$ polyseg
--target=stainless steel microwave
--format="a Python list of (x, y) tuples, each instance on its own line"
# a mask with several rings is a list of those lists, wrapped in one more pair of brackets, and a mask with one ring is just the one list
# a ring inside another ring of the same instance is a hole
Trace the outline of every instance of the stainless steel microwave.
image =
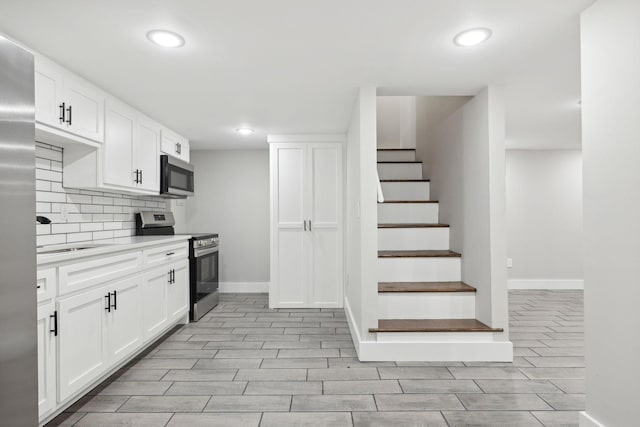
[(193, 166), (185, 162), (179, 160), (167, 155), (160, 155), (160, 195), (169, 198), (185, 198), (194, 195), (194, 170)]

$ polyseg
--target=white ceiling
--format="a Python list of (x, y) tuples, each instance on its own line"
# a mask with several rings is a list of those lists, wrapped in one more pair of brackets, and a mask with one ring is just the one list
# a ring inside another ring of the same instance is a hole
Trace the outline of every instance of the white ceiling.
[[(563, 148), (580, 146), (579, 73), (579, 13), (595, 0), (201, 0), (56, 0), (1, 0), (0, 31), (57, 61), (191, 139), (195, 148), (265, 148), (267, 133), (340, 133), (347, 129), (358, 86), (377, 85), (380, 94), (445, 95), (471, 95), (487, 84), (503, 84), (506, 92), (508, 145), (515, 148)], [(455, 48), (452, 37), (465, 28), (487, 26), (495, 33), (488, 43), (474, 48)], [(182, 49), (163, 49), (149, 43), (145, 37), (146, 31), (157, 28), (169, 29), (183, 35), (187, 43)], [(245, 138), (234, 131), (242, 126), (254, 128), (257, 133)]]

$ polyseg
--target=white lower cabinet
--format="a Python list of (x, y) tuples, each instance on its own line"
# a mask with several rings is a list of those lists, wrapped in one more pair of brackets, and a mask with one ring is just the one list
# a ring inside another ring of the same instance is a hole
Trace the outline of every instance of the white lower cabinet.
[(108, 369), (108, 356), (106, 326), (107, 322), (107, 285), (73, 296), (58, 300), (58, 324), (59, 328), (58, 339), (59, 352), (58, 367), (58, 385), (59, 391), (58, 400), (61, 402), (89, 384)]
[(141, 305), (142, 301), (142, 276), (138, 275), (134, 277), (117, 282), (108, 286), (110, 308), (107, 312), (108, 348), (108, 358), (110, 365), (116, 364), (140, 348), (143, 342), (142, 315)]
[(144, 302), (142, 309), (143, 317), (143, 335), (145, 340), (155, 335), (167, 325), (169, 321), (168, 312), (168, 297), (167, 292), (171, 275), (170, 266), (165, 267), (160, 267), (145, 273), (143, 282), (142, 295)]
[(37, 335), (38, 357), (38, 399), (39, 417), (54, 409), (56, 405), (56, 332), (55, 328), (56, 324), (55, 302), (51, 302), (39, 305), (37, 311)]
[[(57, 410), (85, 392), (104, 376), (129, 359), (138, 351), (188, 314), (189, 302), (189, 266), (185, 242), (156, 246), (146, 249), (81, 259), (56, 266), (44, 266), (38, 270), (39, 290), (47, 290), (52, 296), (45, 301), (46, 292), (41, 291), (37, 314), (38, 350), (38, 392), (40, 422), (53, 416)], [(179, 253), (182, 258), (172, 258), (162, 266), (156, 266), (152, 263), (144, 263), (139, 273), (127, 268), (119, 268), (130, 259), (141, 260), (145, 251), (151, 256), (156, 253)], [(68, 282), (69, 272), (81, 272), (73, 287), (63, 286)], [(98, 274), (107, 263), (114, 274)]]
[(189, 266), (188, 261), (184, 260), (176, 263), (172, 265), (173, 273), (173, 280), (168, 283), (168, 292), (167, 290), (168, 299), (167, 303), (169, 320), (170, 322), (178, 319), (183, 316), (189, 307)]

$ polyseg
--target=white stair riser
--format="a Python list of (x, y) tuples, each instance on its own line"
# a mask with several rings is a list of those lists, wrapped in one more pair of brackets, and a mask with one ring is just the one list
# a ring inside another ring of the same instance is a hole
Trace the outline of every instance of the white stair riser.
[(460, 258), (446, 257), (415, 257), (407, 258), (389, 257), (389, 258), (378, 258), (378, 282), (385, 282), (438, 281), (461, 281), (461, 262)]
[(378, 223), (438, 223), (439, 206), (438, 203), (385, 203), (383, 204), (378, 204)]
[(422, 179), (422, 163), (380, 163), (377, 165), (379, 177), (381, 180), (398, 179)]
[(382, 182), (381, 184), (385, 200), (404, 200), (402, 201), (411, 200), (417, 200), (424, 201), (429, 200), (430, 194), (430, 182)]
[(434, 228), (378, 228), (378, 245), (380, 250), (449, 250), (449, 227), (436, 227)]
[(460, 293), (450, 292), (443, 292), (441, 293), (381, 293), (378, 297), (378, 315), (379, 319), (456, 319), (475, 318), (475, 293), (471, 292)]
[(410, 150), (395, 150), (393, 151), (377, 151), (377, 161), (415, 161), (415, 150), (408, 151)]
[(404, 342), (427, 343), (452, 343), (465, 342), (469, 343), (494, 342), (494, 332), (377, 332), (377, 341), (392, 342)]

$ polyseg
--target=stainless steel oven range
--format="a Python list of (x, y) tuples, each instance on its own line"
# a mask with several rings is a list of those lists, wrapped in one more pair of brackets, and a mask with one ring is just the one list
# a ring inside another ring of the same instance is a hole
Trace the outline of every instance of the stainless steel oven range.
[[(187, 233), (191, 236), (189, 248), (190, 278), (190, 319), (195, 322), (218, 304), (219, 296), (218, 288), (219, 282), (218, 276), (219, 268), (219, 234), (205, 233)], [(136, 235), (142, 236), (157, 235), (175, 235), (174, 229), (175, 221), (172, 212), (142, 211), (136, 214)]]

